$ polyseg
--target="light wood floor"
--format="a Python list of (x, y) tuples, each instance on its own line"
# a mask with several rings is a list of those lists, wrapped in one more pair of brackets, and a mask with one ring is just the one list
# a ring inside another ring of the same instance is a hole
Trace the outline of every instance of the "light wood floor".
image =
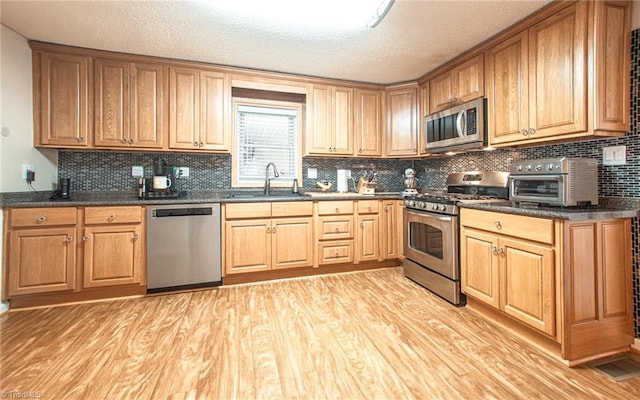
[(381, 270), (222, 288), (215, 290), (8, 313), (0, 318), (0, 392), (40, 392), (43, 399), (217, 399), (290, 398), (313, 399), (634, 399), (640, 398), (640, 377), (617, 383), (587, 368), (569, 369), (465, 308), (454, 308), (403, 277), (400, 267)]

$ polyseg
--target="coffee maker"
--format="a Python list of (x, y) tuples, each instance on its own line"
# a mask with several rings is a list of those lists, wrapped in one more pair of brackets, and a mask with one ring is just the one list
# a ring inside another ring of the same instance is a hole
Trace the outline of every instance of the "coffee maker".
[(164, 159), (155, 159), (153, 163), (153, 178), (141, 178), (139, 184), (139, 193), (146, 198), (179, 198), (181, 193), (176, 189), (177, 167), (168, 165)]
[(70, 189), (70, 178), (60, 178), (56, 189), (50, 198), (50, 200), (71, 200)]

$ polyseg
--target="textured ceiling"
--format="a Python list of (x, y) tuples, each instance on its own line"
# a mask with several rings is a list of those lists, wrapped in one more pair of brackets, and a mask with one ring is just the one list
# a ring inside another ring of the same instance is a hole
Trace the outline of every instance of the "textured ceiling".
[[(384, 20), (374, 29), (363, 28), (326, 30), (309, 24), (288, 25), (255, 19), (247, 13), (239, 14), (217, 7), (216, 3), (245, 0), (158, 1), (18, 1), (0, 0), (0, 22), (28, 39), (98, 49), (198, 61), (219, 64), (323, 77), (378, 83), (393, 83), (417, 78), (521, 19), (547, 4), (549, 0), (521, 1), (451, 1), (397, 0)], [(340, 12), (339, 1), (319, 0), (328, 7), (337, 3), (336, 13)]]

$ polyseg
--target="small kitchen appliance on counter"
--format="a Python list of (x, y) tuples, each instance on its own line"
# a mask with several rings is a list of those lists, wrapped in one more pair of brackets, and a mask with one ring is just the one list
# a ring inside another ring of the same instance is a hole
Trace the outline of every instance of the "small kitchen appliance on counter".
[(410, 168), (407, 168), (404, 173), (404, 177), (403, 181), (404, 189), (402, 193), (403, 196), (413, 196), (418, 193), (416, 188), (417, 184), (416, 171)]
[(166, 161), (161, 159), (154, 160), (153, 177), (145, 179), (141, 178), (139, 181), (139, 196), (142, 195), (141, 198), (156, 199), (175, 199), (183, 196), (186, 192), (178, 191), (176, 187), (177, 180), (179, 177), (178, 168), (175, 166), (171, 166), (167, 165)]
[(517, 203), (530, 203), (566, 207), (598, 205), (598, 179), (597, 160), (588, 158), (577, 158), (561, 157), (554, 158), (531, 160), (522, 160), (513, 162), (510, 169), (510, 199)]
[(58, 184), (57, 188), (54, 192), (50, 198), (50, 200), (71, 200), (70, 189), (70, 178), (60, 178)]
[(404, 254), (406, 258), (403, 264), (405, 276), (455, 305), (464, 305), (467, 300), (461, 290), (459, 244), (459, 214), (458, 203), (494, 202), (508, 200), (508, 173), (497, 171), (470, 171), (472, 172), (454, 173), (447, 175), (447, 192), (420, 193), (404, 199)]

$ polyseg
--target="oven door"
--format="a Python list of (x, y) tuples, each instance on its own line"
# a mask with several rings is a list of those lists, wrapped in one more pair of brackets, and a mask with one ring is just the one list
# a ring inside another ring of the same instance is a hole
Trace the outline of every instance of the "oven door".
[(555, 205), (564, 205), (565, 193), (565, 176), (561, 174), (541, 174), (539, 175), (511, 175), (510, 180), (510, 200), (517, 202), (530, 202)]
[(453, 280), (459, 280), (458, 255), (458, 225), (457, 216), (452, 216), (413, 210), (405, 208), (404, 213), (404, 254), (406, 258), (446, 277)]

